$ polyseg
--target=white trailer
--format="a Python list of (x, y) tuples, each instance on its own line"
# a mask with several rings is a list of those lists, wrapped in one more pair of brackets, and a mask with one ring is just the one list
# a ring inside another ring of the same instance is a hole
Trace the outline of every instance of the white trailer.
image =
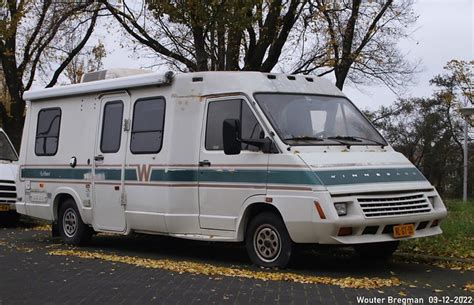
[(324, 244), (353, 245), (363, 256), (389, 256), (396, 248), (400, 239), (430, 236), (442, 233), (439, 223), (447, 214), (445, 206), (435, 189), (403, 155), (394, 151), (354, 105), (330, 82), (321, 78), (252, 72), (200, 72), (175, 75), (152, 73), (26, 92), (27, 112), (21, 147), (17, 210), (21, 213), (57, 223), (60, 235), (66, 243), (79, 244), (85, 242), (94, 231), (127, 234), (134, 232), (161, 234), (197, 240), (245, 242), (251, 259), (257, 265), (285, 267), (296, 244)]
[(18, 171), (18, 163), (17, 165), (18, 158), (17, 154), (13, 146), (5, 132), (0, 127), (0, 226), (15, 224), (18, 221), (19, 217), (15, 210), (15, 205), (17, 197), (16, 190), (15, 181)]

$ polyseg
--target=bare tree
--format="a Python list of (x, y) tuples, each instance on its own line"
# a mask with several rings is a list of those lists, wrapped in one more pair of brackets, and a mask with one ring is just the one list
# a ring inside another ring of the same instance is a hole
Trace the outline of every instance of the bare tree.
[(322, 75), (334, 73), (337, 87), (342, 89), (347, 79), (356, 84), (363, 84), (379, 82), (384, 84), (393, 90), (409, 83), (413, 74), (418, 71), (419, 62), (412, 63), (407, 61), (396, 45), (399, 39), (407, 37), (407, 28), (415, 22), (417, 18), (413, 10), (413, 0), (401, 0), (397, 1), (389, 0), (372, 1), (354, 0), (312, 0), (309, 6), (299, 43), (301, 47), (299, 60), (294, 64), (293, 73), (313, 74)]
[(82, 24), (88, 24), (88, 29), (69, 54), (62, 59), (57, 66), (53, 68), (52, 76), (47, 86), (53, 86), (61, 73), (84, 46), (90, 37), (100, 10), (97, 5), (91, 5), (88, 1), (82, 2), (74, 2), (46, 0), (39, 1), (19, 0), (0, 0), (0, 13), (2, 17), (0, 24), (0, 44), (1, 64), (4, 72), (4, 76), (9, 98), (8, 105), (0, 104), (0, 116), (2, 120), (3, 126), (9, 135), (16, 148), (19, 148), (24, 117), (25, 102), (22, 97), (24, 91), (31, 87), (38, 73), (45, 70), (57, 59), (54, 55), (52, 46), (56, 43), (59, 38), (66, 33), (73, 31)]
[(182, 1), (162, 1), (148, 0), (144, 2), (142, 7), (131, 7), (129, 1), (123, 1), (121, 7), (117, 7), (104, 0), (100, 0), (129, 34), (140, 43), (151, 49), (180, 70), (194, 71), (215, 70), (248, 70), (271, 71), (278, 62), (283, 48), (294, 25), (300, 16), (307, 2), (306, 0), (287, 0), (261, 1), (255, 0), (233, 1), (220, 0), (212, 1), (196, 1), (192, 0)]

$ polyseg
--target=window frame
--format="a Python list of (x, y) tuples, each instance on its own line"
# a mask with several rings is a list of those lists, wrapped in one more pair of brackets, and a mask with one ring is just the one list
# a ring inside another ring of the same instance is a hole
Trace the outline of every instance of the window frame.
[[(57, 153), (59, 149), (59, 143), (61, 127), (62, 115), (62, 109), (59, 107), (50, 107), (46, 108), (41, 108), (38, 112), (37, 117), (35, 139), (35, 147), (34, 149), (35, 155), (40, 157), (47, 156), (55, 156)], [(52, 110), (59, 110), (59, 124), (57, 136), (38, 136), (39, 126), (40, 119), (40, 114), (45, 111), (50, 111)], [(36, 143), (38, 138), (53, 138), (56, 137), (57, 139), (57, 144), (54, 153), (50, 153), (50, 154), (46, 153), (42, 154), (38, 154), (37, 150), (36, 149)]]
[[(125, 106), (123, 101), (121, 100), (112, 100), (114, 101), (109, 101), (104, 104), (103, 108), (101, 134), (100, 146), (99, 147), (100, 151), (105, 154), (108, 153), (116, 153), (120, 151), (121, 145), (123, 124), (124, 116), (124, 112)], [(120, 135), (118, 149), (115, 151), (104, 151), (102, 148), (104, 136), (104, 132), (105, 114), (105, 110), (108, 104), (121, 104), (122, 106), (122, 111), (120, 123)]]
[[(156, 154), (160, 153), (163, 147), (165, 133), (166, 113), (167, 106), (166, 103), (166, 98), (163, 96), (155, 96), (151, 97), (146, 97), (135, 100), (133, 108), (132, 119), (130, 130), (130, 138), (129, 149), (132, 154), (137, 155), (152, 154)], [(151, 130), (134, 132), (133, 129), (135, 120), (136, 106), (139, 102), (145, 102), (151, 100), (162, 100), (164, 104), (163, 115), (163, 123), (161, 132), (162, 132), (161, 140), (159, 149), (156, 151), (144, 151), (136, 152), (132, 150), (132, 138), (134, 133), (156, 132), (160, 130)]]
[[(249, 108), (250, 112), (254, 117), (257, 122), (264, 133), (267, 134), (263, 124), (260, 121), (258, 117), (255, 113), (247, 99), (242, 96), (229, 96), (229, 97), (218, 99), (211, 99), (207, 100), (206, 113), (205, 117), (206, 121), (204, 132), (204, 151), (215, 152), (223, 151), (225, 149), (207, 149), (207, 133), (209, 121), (209, 107), (211, 103), (220, 102), (224, 102), (234, 100), (240, 100), (240, 105), (239, 109), (240, 109), (239, 119), (241, 123), (240, 126), (240, 133), (242, 133), (242, 114), (243, 104), (246, 103), (248, 108)], [(242, 149), (243, 152), (247, 152), (256, 153), (261, 152), (261, 150)]]

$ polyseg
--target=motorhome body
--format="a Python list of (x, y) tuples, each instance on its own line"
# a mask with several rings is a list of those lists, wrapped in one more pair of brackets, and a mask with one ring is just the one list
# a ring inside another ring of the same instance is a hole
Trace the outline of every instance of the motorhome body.
[(57, 222), (62, 236), (67, 242), (78, 243), (93, 230), (126, 234), (132, 232), (155, 233), (193, 239), (220, 241), (246, 241), (249, 254), (255, 263), (266, 266), (283, 266), (288, 262), (293, 243), (339, 244), (393, 246), (399, 238), (423, 237), (442, 233), (438, 223), (447, 212), (435, 189), (407, 159), (392, 149), (348, 99), (330, 82), (320, 78), (251, 72), (204, 72), (173, 75), (154, 73), (27, 92), (24, 97), (28, 106), (21, 148), (17, 209), (20, 213)]

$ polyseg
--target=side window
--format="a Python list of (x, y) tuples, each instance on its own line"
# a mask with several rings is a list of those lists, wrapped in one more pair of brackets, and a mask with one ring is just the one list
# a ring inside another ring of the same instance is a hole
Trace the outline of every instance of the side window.
[[(245, 101), (241, 99), (233, 99), (230, 100), (210, 102), (208, 106), (207, 123), (206, 129), (205, 146), (206, 150), (223, 150), (222, 126), (225, 119), (240, 119), (241, 123), (241, 130), (242, 138), (247, 139), (257, 139), (265, 137), (262, 127), (258, 122)], [(258, 151), (258, 148), (252, 145), (242, 143), (242, 149), (245, 150)]]
[(118, 152), (120, 148), (122, 131), (123, 111), (124, 106), (122, 101), (114, 101), (110, 102), (107, 102), (104, 107), (102, 128), (101, 141), (100, 148), (102, 153), (114, 153)]
[(132, 127), (130, 148), (132, 153), (136, 154), (157, 153), (161, 150), (162, 145), (164, 124), (165, 112), (165, 102), (164, 98), (146, 98), (148, 99), (137, 100), (134, 107), (133, 122)]
[(38, 156), (51, 156), (55, 155), (58, 149), (59, 136), (61, 117), (61, 108), (47, 108), (39, 111), (38, 115), (36, 135), (35, 144), (35, 154)]

